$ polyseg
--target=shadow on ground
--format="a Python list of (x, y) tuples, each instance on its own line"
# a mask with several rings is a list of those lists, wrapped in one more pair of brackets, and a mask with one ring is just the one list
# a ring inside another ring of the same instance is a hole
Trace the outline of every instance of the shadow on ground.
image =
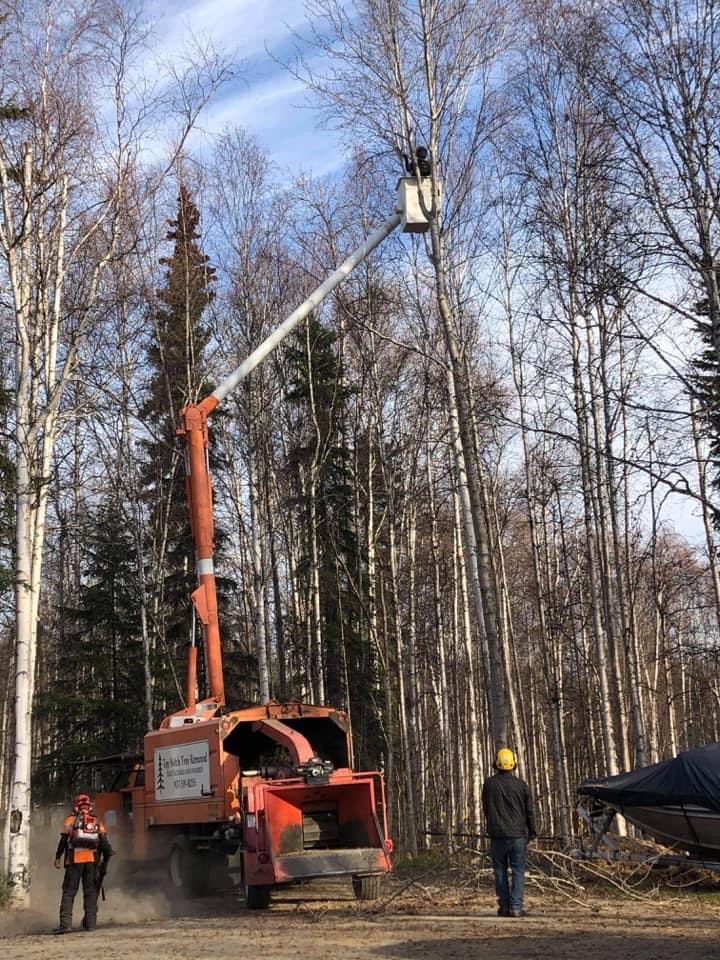
[(430, 940), (408, 940), (371, 948), (368, 956), (401, 960), (497, 960), (574, 960), (581, 957), (590, 960), (720, 960), (720, 945), (717, 941), (717, 927), (714, 935), (704, 939), (694, 939), (681, 932), (671, 935), (633, 935), (632, 931), (622, 932), (573, 933), (566, 936), (557, 931), (549, 935), (540, 930), (522, 929), (522, 920), (509, 934), (495, 928), (486, 932), (480, 929), (476, 936), (458, 935), (453, 931), (448, 937)]

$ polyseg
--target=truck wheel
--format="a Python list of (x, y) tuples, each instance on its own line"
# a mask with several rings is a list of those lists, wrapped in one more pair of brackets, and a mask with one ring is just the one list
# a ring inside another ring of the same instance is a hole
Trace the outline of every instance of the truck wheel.
[(249, 886), (245, 885), (245, 901), (247, 909), (256, 910), (267, 909), (270, 904), (270, 899), (271, 887), (268, 885), (259, 885)]
[(356, 899), (362, 901), (370, 901), (377, 900), (381, 894), (381, 876), (378, 875), (374, 876), (356, 876), (352, 878), (353, 891)]
[(200, 896), (204, 892), (202, 880), (203, 874), (200, 862), (200, 858), (187, 837), (181, 835), (175, 838), (171, 845), (168, 863), (168, 873), (172, 888), (179, 894), (186, 897)]

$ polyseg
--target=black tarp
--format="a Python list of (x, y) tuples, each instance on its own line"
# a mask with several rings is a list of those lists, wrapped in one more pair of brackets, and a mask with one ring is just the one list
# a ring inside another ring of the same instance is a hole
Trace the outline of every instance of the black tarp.
[(591, 797), (615, 807), (682, 805), (696, 805), (720, 812), (720, 741), (681, 753), (675, 758), (625, 773), (601, 779), (591, 779), (584, 782), (577, 790), (580, 795)]

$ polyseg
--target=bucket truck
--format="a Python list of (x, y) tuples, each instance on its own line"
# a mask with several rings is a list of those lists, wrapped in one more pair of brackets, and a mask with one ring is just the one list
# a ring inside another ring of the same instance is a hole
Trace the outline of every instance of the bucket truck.
[[(427, 231), (431, 181), (421, 176), (404, 176), (398, 183), (397, 204), (393, 214), (320, 285), (269, 337), (206, 398), (181, 410), (179, 434), (185, 450), (186, 486), (195, 551), (197, 585), (191, 599), (201, 624), (209, 697), (197, 699), (197, 646), (191, 646), (188, 661), (186, 705), (163, 719), (158, 728), (145, 735), (143, 757), (105, 762), (105, 790), (96, 795), (96, 805), (121, 856), (134, 864), (165, 864), (172, 884), (187, 893), (204, 893), (227, 868), (227, 857), (239, 852), (247, 907), (268, 908), (273, 887), (308, 878), (350, 876), (358, 899), (372, 899), (378, 896), (380, 879), (391, 867), (384, 782), (380, 773), (351, 770), (351, 735), (346, 714), (337, 708), (300, 703), (268, 703), (244, 709), (227, 708), (225, 695), (215, 579), (212, 489), (208, 463), (208, 418), (225, 397), (398, 226), (409, 234)], [(283, 764), (268, 765), (266, 758), (279, 748), (287, 759)]]

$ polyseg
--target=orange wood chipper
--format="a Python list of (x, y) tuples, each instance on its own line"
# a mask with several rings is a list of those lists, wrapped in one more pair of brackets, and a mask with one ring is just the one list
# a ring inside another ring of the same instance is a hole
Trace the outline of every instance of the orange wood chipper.
[(356, 897), (373, 900), (379, 893), (380, 878), (391, 868), (383, 780), (378, 772), (354, 772), (348, 763), (351, 743), (345, 715), (330, 708), (295, 703), (266, 705), (224, 712), (203, 703), (167, 717), (158, 729), (145, 736), (144, 761), (126, 762), (112, 789), (96, 794), (96, 809), (102, 815), (121, 858), (132, 863), (165, 866), (172, 886), (186, 894), (201, 895), (225, 884), (229, 856), (239, 852), (247, 907), (267, 908), (273, 886), (310, 878), (351, 876)]
[(121, 856), (134, 863), (167, 863), (172, 884), (188, 892), (202, 893), (226, 874), (228, 856), (239, 852), (248, 907), (268, 907), (273, 886), (317, 877), (350, 876), (358, 899), (371, 899), (378, 895), (380, 879), (391, 867), (383, 778), (378, 772), (355, 772), (351, 769), (352, 745), (346, 714), (333, 708), (295, 703), (265, 705), (236, 710), (226, 708), (214, 565), (214, 535), (212, 487), (208, 464), (208, 415), (397, 226), (410, 233), (426, 232), (433, 201), (429, 178), (404, 176), (398, 184), (398, 202), (393, 215), (358, 247), (210, 396), (181, 410), (178, 434), (184, 444), (186, 479), (198, 585), (191, 598), (202, 626), (208, 697), (197, 700), (197, 646), (189, 647), (186, 706), (164, 719), (159, 728), (145, 736), (143, 759), (123, 764), (113, 788), (95, 795), (97, 804)]

